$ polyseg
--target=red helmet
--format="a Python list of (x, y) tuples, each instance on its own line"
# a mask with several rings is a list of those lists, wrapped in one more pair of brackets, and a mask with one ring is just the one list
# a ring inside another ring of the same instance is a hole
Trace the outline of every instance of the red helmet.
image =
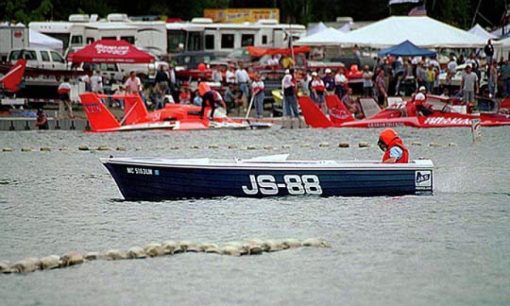
[(379, 138), (378, 144), (380, 148), (384, 151), (388, 148), (389, 144), (394, 140), (399, 137), (395, 130), (391, 128), (386, 128), (380, 133)]

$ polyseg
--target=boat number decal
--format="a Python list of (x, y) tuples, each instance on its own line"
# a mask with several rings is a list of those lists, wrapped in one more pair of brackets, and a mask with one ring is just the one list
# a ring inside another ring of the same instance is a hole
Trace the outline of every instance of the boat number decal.
[(251, 187), (242, 185), (243, 192), (248, 195), (255, 195), (259, 193), (263, 195), (277, 195), (280, 188), (286, 189), (290, 195), (304, 195), (302, 194), (319, 195), (323, 194), (319, 179), (316, 175), (283, 175), (283, 183), (278, 183), (273, 175), (249, 175)]
[(147, 168), (128, 167), (127, 166), (126, 170), (128, 174), (145, 175), (159, 175), (159, 170), (155, 170)]
[(425, 171), (416, 171), (415, 174), (415, 185), (417, 190), (424, 189), (430, 189), (432, 186), (432, 172), (429, 170)]

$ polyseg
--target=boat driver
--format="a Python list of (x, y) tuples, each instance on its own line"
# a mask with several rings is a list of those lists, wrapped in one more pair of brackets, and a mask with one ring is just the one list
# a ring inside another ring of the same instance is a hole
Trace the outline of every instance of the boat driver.
[(415, 95), (414, 100), (414, 104), (416, 108), (416, 113), (424, 116), (428, 116), (432, 114), (433, 112), (432, 107), (433, 106), (428, 103), (427, 104), (426, 89), (424, 85), (419, 88), (419, 92)]
[(409, 151), (404, 145), (402, 139), (398, 135), (395, 130), (391, 128), (387, 128), (382, 131), (379, 136), (378, 145), (384, 153), (382, 160), (383, 163), (409, 163)]

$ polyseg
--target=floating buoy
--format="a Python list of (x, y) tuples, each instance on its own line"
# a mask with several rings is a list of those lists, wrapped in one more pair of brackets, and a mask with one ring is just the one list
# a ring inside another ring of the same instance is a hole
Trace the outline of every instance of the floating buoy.
[(165, 254), (170, 255), (177, 253), (182, 251), (180, 245), (175, 241), (166, 241), (162, 243), (162, 247)]
[(266, 245), (265, 249), (266, 248), (268, 252), (274, 252), (279, 251), (284, 249), (284, 245), (280, 241), (274, 240), (267, 240), (265, 243)]
[(134, 259), (146, 258), (147, 257), (146, 253), (144, 249), (140, 247), (131, 247), (127, 252), (127, 258)]
[(228, 149), (235, 149), (238, 147), (235, 145), (228, 145)]
[(30, 152), (33, 150), (31, 148), (25, 147), (26, 148), (21, 148), (21, 152)]
[(237, 247), (230, 245), (226, 245), (221, 248), (221, 254), (232, 256), (241, 256), (241, 251)]
[(422, 144), (423, 143), (419, 142), (414, 141), (410, 144), (416, 146), (421, 146)]
[(319, 144), (319, 147), (328, 147), (331, 145), (327, 142), (323, 142)]
[(101, 258), (101, 256), (99, 252), (89, 252), (85, 254), (84, 258), (88, 261), (97, 260)]
[(455, 143), (449, 143), (448, 146), (453, 147), (457, 146), (457, 144)]
[(256, 146), (250, 145), (248, 147), (247, 145), (247, 150), (255, 150), (258, 148)]
[(99, 151), (107, 151), (111, 150), (108, 146), (104, 145), (99, 145), (101, 146), (98, 146), (96, 150)]
[(89, 147), (85, 145), (80, 145), (78, 148), (78, 150), (83, 151), (88, 151), (89, 149)]
[(61, 265), (61, 260), (59, 256), (57, 255), (52, 255), (48, 256), (41, 258), (41, 269), (45, 270), (48, 269), (52, 269), (59, 268)]
[(41, 147), (40, 150), (42, 152), (50, 152), (51, 150), (51, 148), (47, 147)]
[(197, 145), (193, 145), (192, 144), (191, 149), (198, 149), (201, 148)]
[(301, 246), (301, 242), (299, 240), (295, 239), (287, 239), (283, 241), (283, 245), (286, 246), (288, 247), (286, 248), (297, 248)]
[(83, 255), (75, 251), (70, 251), (72, 252), (67, 253), (60, 258), (60, 266), (63, 267), (71, 266), (79, 264), (81, 264), (85, 261)]
[(119, 250), (113, 249), (108, 251), (107, 251), (105, 255), (106, 260), (119, 260), (126, 259), (127, 257), (127, 255), (123, 252)]
[(4, 152), (13, 152), (14, 150), (13, 149), (9, 147), (6, 147), (1, 150)]
[(343, 142), (339, 143), (338, 147), (341, 148), (349, 148), (350, 146), (350, 144), (348, 143)]
[(160, 256), (164, 255), (164, 250), (161, 244), (153, 242), (144, 247), (144, 250), (147, 255), (147, 256), (154, 257)]
[(37, 258), (31, 257), (14, 263), (9, 269), (13, 272), (22, 273), (26, 273), (33, 272), (40, 269), (41, 261)]
[(173, 150), (179, 150), (179, 147), (177, 146), (172, 146), (168, 149)]
[(11, 271), (9, 262), (1, 261), (0, 262), (0, 273), (10, 273), (13, 271)]
[(217, 149), (220, 147), (218, 145), (214, 144), (213, 145), (209, 145), (208, 148), (211, 149)]
[(124, 151), (128, 150), (124, 147), (120, 146), (116, 148), (116, 151)]
[(361, 142), (358, 144), (359, 148), (363, 148), (370, 147), (370, 144), (367, 142)]
[(312, 238), (308, 238), (310, 239), (307, 239), (302, 242), (302, 246), (307, 247), (316, 247), (327, 248), (331, 247), (329, 243), (327, 241), (320, 239)]
[(265, 145), (263, 148), (266, 150), (272, 150), (273, 148), (273, 146), (269, 145)]
[(430, 143), (429, 146), (432, 147), (440, 147), (443, 145), (436, 143)]

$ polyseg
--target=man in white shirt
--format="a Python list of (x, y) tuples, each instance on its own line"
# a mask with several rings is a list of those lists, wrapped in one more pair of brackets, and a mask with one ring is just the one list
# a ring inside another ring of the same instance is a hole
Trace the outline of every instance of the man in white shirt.
[(262, 118), (263, 116), (263, 109), (265, 96), (264, 89), (265, 88), (264, 83), (259, 74), (258, 73), (254, 75), (254, 80), (252, 83), (252, 92), (257, 118)]
[(334, 78), (335, 84), (335, 93), (339, 98), (341, 100), (345, 92), (345, 84), (347, 84), (347, 79), (345, 75), (344, 74), (343, 68), (339, 68)]
[(248, 101), (250, 97), (249, 89), (249, 85), (250, 80), (249, 76), (247, 72), (243, 67), (241, 63), (238, 69), (235, 71), (235, 75), (236, 81), (239, 86), (239, 88)]
[(140, 92), (142, 89), (141, 80), (137, 77), (135, 72), (131, 70), (130, 75), (130, 76), (126, 81), (124, 85), (127, 93), (135, 94), (136, 93), (140, 93)]
[(100, 73), (100, 71), (96, 70), (93, 75), (90, 79), (90, 84), (92, 92), (99, 93), (103, 93), (103, 82), (102, 77)]

